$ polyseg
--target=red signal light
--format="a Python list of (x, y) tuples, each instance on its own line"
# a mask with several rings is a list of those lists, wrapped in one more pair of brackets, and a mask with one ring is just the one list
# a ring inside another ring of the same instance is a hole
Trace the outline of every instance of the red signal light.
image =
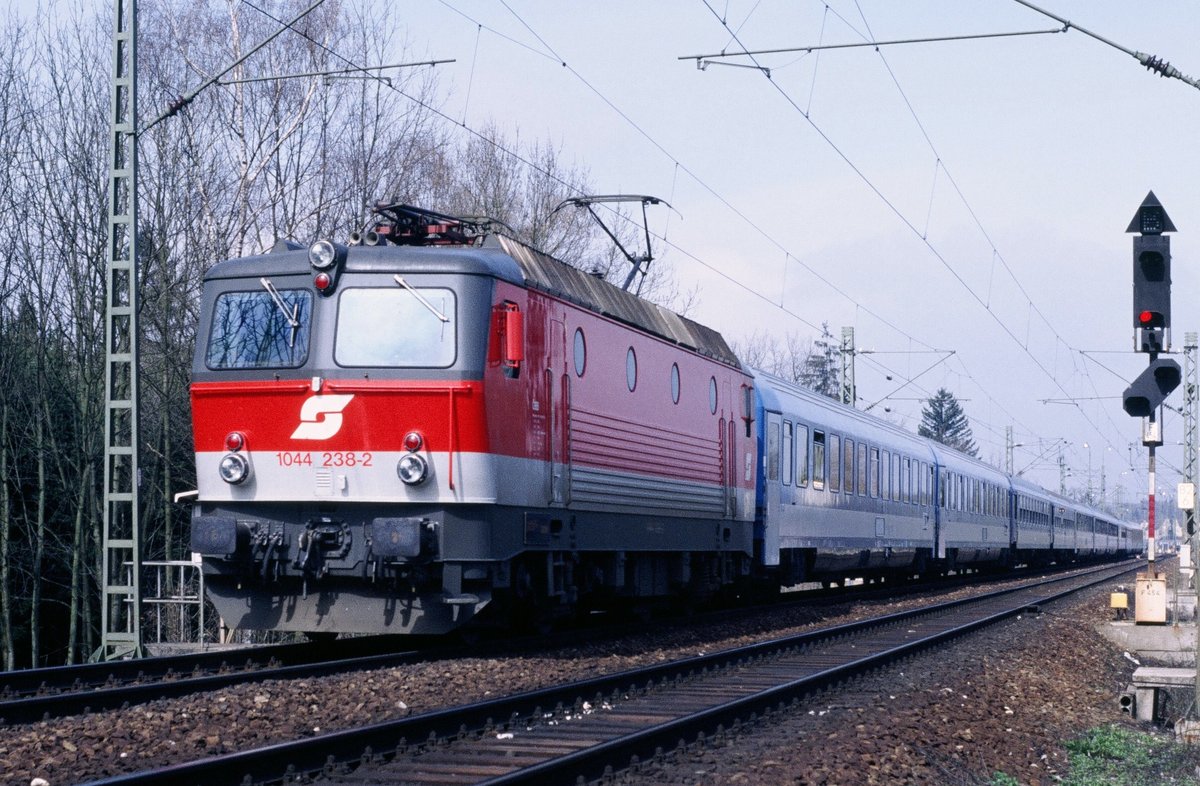
[(226, 435), (225, 440), (225, 446), (227, 451), (234, 452), (241, 450), (245, 444), (245, 437), (241, 432), (234, 431)]
[(406, 434), (403, 440), (404, 447), (411, 452), (415, 452), (421, 449), (423, 445), (423, 437), (419, 432), (413, 431)]
[(332, 282), (331, 278), (327, 273), (321, 272), (316, 275), (314, 279), (314, 285), (320, 292), (328, 289)]
[(1154, 318), (1153, 312), (1146, 310), (1142, 310), (1139, 315), (1139, 320), (1142, 325), (1149, 326), (1153, 322)]

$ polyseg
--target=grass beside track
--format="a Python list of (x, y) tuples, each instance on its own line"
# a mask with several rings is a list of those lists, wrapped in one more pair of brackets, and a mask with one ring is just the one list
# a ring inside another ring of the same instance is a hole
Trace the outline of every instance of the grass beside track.
[[(1114, 725), (1094, 729), (1064, 745), (1070, 755), (1070, 772), (1061, 782), (1065, 786), (1163, 786), (1167, 784), (1200, 785), (1200, 747), (1185, 745), (1164, 733), (1150, 733)], [(1006, 773), (997, 772), (988, 786), (1022, 786), (1022, 781)]]

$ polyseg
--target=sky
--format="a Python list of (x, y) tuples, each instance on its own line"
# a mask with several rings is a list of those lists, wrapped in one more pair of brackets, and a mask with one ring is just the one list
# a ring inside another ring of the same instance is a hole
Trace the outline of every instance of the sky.
[[(1139, 421), (1124, 414), (1119, 396), (1148, 360), (1132, 351), (1132, 237), (1123, 231), (1152, 189), (1179, 230), (1172, 238), (1173, 350), (1181, 353), (1185, 331), (1200, 331), (1198, 286), (1200, 89), (1150, 72), (1121, 50), (1013, 0), (612, 0), (600, 4), (538, 0), (414, 0), (378, 6), (403, 16), (406, 40), (394, 42), (399, 59), (456, 59), (438, 68), (441, 107), (464, 134), (488, 124), (555, 144), (564, 160), (586, 169), (598, 193), (653, 194), (674, 206), (650, 208), (650, 229), (658, 238), (658, 259), (698, 300), (688, 315), (740, 342), (755, 334), (815, 336), (824, 322), (839, 340), (843, 326), (854, 327), (859, 405), (915, 431), (924, 399), (943, 386), (963, 401), (982, 459), (1004, 467), (1006, 426), (1014, 429), (1014, 468), (1047, 488), (1058, 489), (1062, 453), (1067, 487), (1126, 501), (1147, 495), (1147, 461)], [(1200, 78), (1200, 5), (1180, 0), (1140, 3), (1100, 0), (1042, 0), (1041, 7), (1120, 46), (1162, 57), (1185, 74)], [(1173, 492), (1183, 467), (1183, 417), (1167, 410), (1158, 469), (1158, 493)], [(724, 52), (1036, 31), (1036, 35), (831, 49), (699, 61), (691, 56)], [(1167, 401), (1182, 408), (1182, 389)]]

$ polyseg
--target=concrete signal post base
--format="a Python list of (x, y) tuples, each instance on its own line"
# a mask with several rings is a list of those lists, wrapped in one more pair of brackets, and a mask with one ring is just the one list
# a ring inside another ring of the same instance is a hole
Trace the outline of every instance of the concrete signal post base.
[(1167, 574), (1160, 572), (1137, 573), (1136, 584), (1135, 620), (1136, 624), (1167, 624)]

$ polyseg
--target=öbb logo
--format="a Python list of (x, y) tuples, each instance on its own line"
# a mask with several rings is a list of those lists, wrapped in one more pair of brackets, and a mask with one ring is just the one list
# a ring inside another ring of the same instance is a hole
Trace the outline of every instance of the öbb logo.
[(354, 397), (352, 393), (348, 395), (315, 395), (306, 400), (300, 412), (301, 423), (291, 435), (291, 439), (302, 440), (326, 440), (337, 434), (343, 423), (342, 412)]

